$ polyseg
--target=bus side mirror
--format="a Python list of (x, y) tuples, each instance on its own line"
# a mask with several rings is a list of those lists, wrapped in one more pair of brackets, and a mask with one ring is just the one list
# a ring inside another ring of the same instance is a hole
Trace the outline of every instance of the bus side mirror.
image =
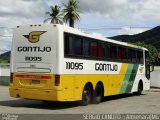
[(153, 72), (154, 70), (154, 65), (150, 65), (150, 72)]

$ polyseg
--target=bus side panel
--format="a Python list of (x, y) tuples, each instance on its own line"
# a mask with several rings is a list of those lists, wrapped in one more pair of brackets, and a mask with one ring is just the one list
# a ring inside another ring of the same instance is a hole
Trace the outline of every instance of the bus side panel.
[[(128, 84), (129, 80), (129, 76), (131, 76), (131, 72), (130, 72), (126, 71), (129, 69), (130, 71), (133, 69), (128, 65), (130, 64), (123, 63), (121, 67), (120, 72), (119, 74), (98, 74), (100, 75), (92, 74), (74, 74), (66, 75), (64, 76), (70, 76), (70, 78), (69, 77), (64, 79), (73, 79), (72, 80), (72, 82), (71, 84), (70, 82), (65, 82), (66, 86), (70, 86), (72, 90), (72, 86), (73, 88), (74, 93), (72, 92), (70, 92), (74, 94), (75, 101), (76, 100), (81, 100), (82, 98), (82, 92), (85, 85), (89, 82), (93, 85), (93, 90), (94, 90), (96, 85), (100, 80), (103, 84), (104, 88), (104, 96), (114, 95), (124, 93), (126, 93), (126, 91)], [(124, 92), (120, 89), (125, 89)], [(73, 85), (72, 83), (76, 83)], [(72, 96), (71, 93), (70, 96)], [(69, 94), (68, 92), (67, 94)], [(126, 81), (127, 80), (127, 83)]]
[(104, 87), (107, 93), (108, 89), (106, 88), (109, 88), (109, 80), (107, 79), (107, 75), (96, 75), (86, 74), (88, 75), (84, 74), (82, 75), (74, 74), (76, 75), (72, 74), (67, 74), (69, 75), (63, 75), (63, 81), (61, 81), (63, 85), (63, 89), (65, 90), (64, 94), (66, 95), (63, 95), (67, 97), (65, 98), (69, 98), (71, 100), (80, 100), (82, 99), (82, 95), (83, 89), (87, 83), (91, 83), (93, 88), (94, 91), (96, 85), (98, 81), (102, 81), (103, 84), (104, 82)]
[[(100, 81), (103, 83), (104, 91), (104, 96), (106, 96), (120, 94), (120, 90), (126, 74), (127, 70), (128, 64), (123, 64), (121, 68), (120, 73), (118, 75), (110, 74), (102, 74), (98, 75), (94, 74), (85, 74), (81, 75), (77, 74), (63, 75), (64, 80), (62, 84), (64, 84), (66, 85), (63, 85), (63, 89), (65, 89), (64, 86), (68, 86), (67, 88), (69, 88), (68, 93), (65, 93), (67, 94), (63, 96), (66, 96), (68, 99), (67, 95), (69, 94), (69, 97), (72, 98), (72, 94), (74, 94), (74, 99), (77, 100), (81, 100), (82, 98), (82, 92), (85, 85), (90, 82), (92, 84), (93, 88), (93, 91), (95, 88), (97, 83)], [(70, 94), (69, 93), (70, 90), (73, 90), (74, 92), (71, 91)], [(65, 91), (67, 92), (67, 90)], [(69, 81), (71, 82), (68, 82)]]
[(99, 77), (100, 80), (100, 76), (94, 75), (89, 75), (91, 74), (85, 75), (86, 74), (82, 75), (76, 75), (75, 80), (75, 99), (77, 100), (81, 100), (82, 99), (82, 95), (83, 89), (87, 83), (92, 83), (93, 89), (95, 88), (96, 82)]
[(131, 92), (135, 92), (138, 90), (138, 86), (140, 79), (142, 81), (143, 85), (143, 90), (149, 90), (150, 88), (150, 80), (148, 80), (145, 76), (145, 72), (144, 65), (142, 66), (140, 65), (138, 69), (137, 74), (135, 78), (135, 80), (133, 84), (133, 86)]
[(75, 92), (75, 77), (71, 75), (61, 75), (60, 83), (62, 88), (63, 94), (60, 95), (60, 99), (61, 98), (65, 101), (71, 101), (75, 100), (74, 96)]

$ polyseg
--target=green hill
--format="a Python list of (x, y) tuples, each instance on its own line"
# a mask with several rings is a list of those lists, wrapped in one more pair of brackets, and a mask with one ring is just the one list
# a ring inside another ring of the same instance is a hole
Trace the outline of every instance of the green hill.
[(117, 40), (120, 41), (133, 43), (136, 42), (143, 42), (147, 44), (150, 44), (154, 46), (159, 50), (160, 50), (160, 26), (158, 26), (152, 29), (138, 34), (132, 35), (120, 35), (112, 37), (108, 37), (111, 39)]
[(0, 63), (10, 63), (10, 51), (5, 53), (4, 53), (0, 55)]

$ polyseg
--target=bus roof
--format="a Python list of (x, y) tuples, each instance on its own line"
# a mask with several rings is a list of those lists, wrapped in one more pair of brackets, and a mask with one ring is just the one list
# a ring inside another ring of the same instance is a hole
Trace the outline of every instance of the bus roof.
[(27, 28), (30, 27), (39, 27), (44, 26), (42, 27), (47, 26), (45, 27), (50, 26), (52, 26), (57, 27), (63, 31), (63, 32), (67, 32), (73, 34), (79, 35), (85, 37), (91, 38), (93, 39), (97, 39), (101, 41), (104, 41), (116, 44), (125, 46), (134, 48), (148, 51), (146, 48), (132, 44), (132, 43), (123, 42), (107, 38), (103, 37), (90, 34), (86, 33), (87, 32), (82, 31), (79, 29), (70, 27), (66, 25), (54, 24), (39, 24), (37, 25), (32, 25), (18, 26), (16, 27), (18, 28), (20, 27), (25, 29), (27, 26)]
[(132, 44), (132, 43), (123, 42), (111, 39), (103, 37), (90, 34), (87, 33), (82, 31), (79, 29), (74, 28), (64, 25), (57, 25), (58, 27), (62, 27), (64, 31), (64, 32), (68, 32), (72, 34), (81, 35), (81, 36), (90, 38), (94, 39), (98, 39), (99, 40), (108, 42), (113, 43), (120, 45), (122, 45), (135, 48), (137, 49), (141, 49), (149, 51), (146, 49), (146, 48)]

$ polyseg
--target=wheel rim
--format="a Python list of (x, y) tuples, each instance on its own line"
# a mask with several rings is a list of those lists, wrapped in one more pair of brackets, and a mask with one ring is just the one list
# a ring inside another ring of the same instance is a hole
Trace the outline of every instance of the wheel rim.
[(142, 85), (140, 83), (138, 89), (139, 93), (143, 92), (142, 91)]
[(90, 95), (91, 93), (89, 89), (85, 89), (83, 93), (83, 99), (85, 102), (89, 102), (90, 100)]
[(102, 97), (102, 89), (100, 88), (98, 88), (95, 93), (95, 97), (99, 99), (99, 101)]

